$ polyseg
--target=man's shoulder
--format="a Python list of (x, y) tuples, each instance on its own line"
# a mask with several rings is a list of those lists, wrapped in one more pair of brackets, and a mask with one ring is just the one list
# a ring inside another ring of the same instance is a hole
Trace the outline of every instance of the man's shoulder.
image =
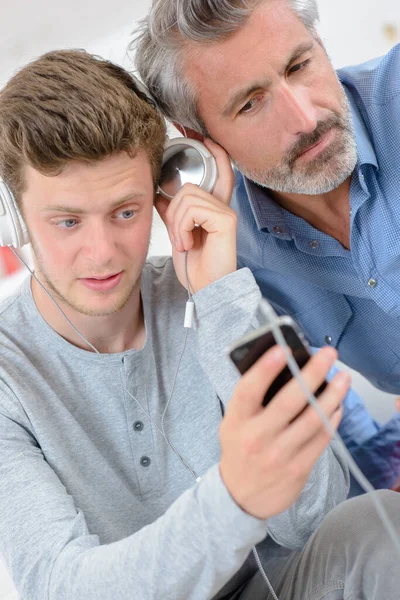
[(355, 90), (365, 105), (374, 104), (384, 104), (392, 100), (400, 94), (400, 43), (391, 49), (386, 55), (373, 59), (358, 65), (345, 67), (338, 69), (337, 73), (341, 82), (354, 93)]
[(0, 334), (5, 326), (9, 326), (18, 325), (19, 320), (25, 311), (25, 306), (24, 299), (26, 282), (25, 280), (18, 289), (13, 290), (12, 294), (7, 294), (0, 302)]
[[(0, 401), (1, 409), (13, 413), (16, 405), (14, 399), (14, 384), (29, 373), (30, 361), (26, 359), (26, 347), (33, 334), (34, 337), (35, 321), (34, 315), (30, 313), (29, 304), (26, 300), (29, 287), (28, 279), (19, 287), (0, 301)], [(35, 353), (39, 352), (38, 346), (35, 342)]]
[(155, 285), (169, 285), (174, 286), (179, 282), (176, 276), (172, 258), (171, 256), (152, 256), (147, 258), (144, 266), (143, 273)]
[(168, 255), (164, 255), (162, 256), (151, 256), (147, 257), (144, 268), (151, 271), (155, 273), (160, 273), (167, 270), (172, 266), (173, 269), (173, 263), (172, 256)]
[(159, 305), (166, 301), (170, 301), (179, 297), (184, 297), (188, 294), (185, 289), (181, 284), (177, 278), (172, 257), (170, 256), (152, 256), (147, 258), (143, 271), (144, 286), (147, 292), (151, 294), (153, 301)]

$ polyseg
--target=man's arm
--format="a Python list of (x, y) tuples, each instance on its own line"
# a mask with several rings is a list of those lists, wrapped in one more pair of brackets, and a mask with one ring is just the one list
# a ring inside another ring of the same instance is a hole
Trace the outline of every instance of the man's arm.
[(231, 498), (222, 482), (217, 465), (210, 469), (200, 482), (184, 493), (159, 519), (123, 540), (107, 545), (101, 545), (95, 531), (89, 531), (83, 514), (46, 460), (30, 429), (28, 420), (3, 393), (0, 403), (0, 549), (22, 598), (33, 600), (104, 600), (115, 599), (166, 600), (204, 600), (213, 596), (233, 575), (245, 561), (253, 545), (265, 537), (265, 522), (244, 513)]
[[(220, 431), (222, 457), (220, 467), (223, 481), (235, 501), (252, 515), (277, 520), (277, 527), (270, 526), (270, 531), (279, 531), (276, 540), (291, 548), (301, 548), (325, 514), (347, 496), (348, 472), (340, 450), (333, 444), (328, 448), (330, 438), (315, 411), (309, 406), (296, 381), (292, 380), (277, 394), (266, 408), (262, 409), (262, 398), (275, 377), (284, 366), (284, 354), (277, 360), (272, 350), (241, 378), (229, 403)], [(259, 305), (260, 293), (249, 271), (243, 270), (236, 272), (236, 216), (229, 207), (233, 182), (233, 174), (228, 157), (218, 145), (206, 140), (207, 146), (216, 158), (219, 176), (212, 196), (186, 183), (169, 205), (161, 198), (156, 206), (168, 230), (172, 245), (175, 271), (182, 285), (186, 283), (183, 252), (188, 251), (188, 278), (193, 291), (196, 309), (198, 352), (200, 363), (222, 401), (227, 404), (238, 376), (226, 356), (226, 347), (246, 331), (260, 323)], [(349, 386), (347, 373), (336, 376), (319, 399), (320, 406), (335, 429), (339, 424), (341, 412), (340, 404)], [(307, 363), (303, 375), (312, 390), (318, 389), (337, 355), (332, 349), (324, 349)], [(313, 487), (306, 484), (314, 476)]]
[[(194, 295), (196, 318), (198, 351), (201, 363), (219, 397), (227, 405), (232, 395), (234, 387), (240, 377), (227, 355), (227, 347), (233, 342), (249, 330), (264, 323), (259, 309), (260, 291), (249, 269), (242, 269), (216, 282)], [(315, 530), (328, 512), (347, 497), (349, 482), (349, 475), (343, 452), (333, 440), (316, 462), (305, 485), (296, 502), (287, 510), (268, 520), (268, 531), (279, 544), (294, 549), (300, 549)]]

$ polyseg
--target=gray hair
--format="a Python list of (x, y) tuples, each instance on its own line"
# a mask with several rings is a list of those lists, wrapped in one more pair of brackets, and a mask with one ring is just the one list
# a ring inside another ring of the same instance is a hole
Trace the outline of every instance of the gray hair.
[[(212, 43), (224, 40), (242, 26), (256, 8), (266, 0), (153, 0), (152, 7), (148, 16), (143, 19), (134, 34), (134, 38), (130, 46), (131, 50), (137, 48), (135, 62), (140, 75), (160, 109), (168, 119), (206, 135), (207, 131), (198, 112), (196, 93), (184, 73), (184, 64), (182, 58), (182, 50), (188, 45)], [(317, 0), (285, 0), (310, 32), (314, 34), (316, 24), (319, 18)]]

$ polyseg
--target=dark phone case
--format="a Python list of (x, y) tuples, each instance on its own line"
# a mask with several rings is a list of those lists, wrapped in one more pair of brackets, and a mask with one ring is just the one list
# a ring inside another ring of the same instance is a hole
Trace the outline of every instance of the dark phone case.
[[(235, 348), (229, 355), (241, 374), (243, 374), (270, 348), (277, 344), (271, 330)], [(310, 358), (310, 353), (296, 331), (290, 325), (284, 324), (279, 327), (287, 343), (292, 350), (293, 356), (298, 364), (299, 368), (303, 368)], [(292, 377), (292, 375), (287, 365), (273, 382), (266, 394), (263, 401), (264, 407)], [(324, 382), (315, 393), (316, 398), (321, 394), (328, 384)]]

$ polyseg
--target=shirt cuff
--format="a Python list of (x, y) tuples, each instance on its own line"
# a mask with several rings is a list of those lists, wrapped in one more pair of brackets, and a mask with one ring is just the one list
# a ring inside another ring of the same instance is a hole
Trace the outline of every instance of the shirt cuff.
[(267, 521), (254, 517), (242, 510), (232, 497), (225, 485), (220, 474), (219, 465), (215, 465), (207, 472), (198, 484), (195, 492), (209, 527), (216, 539), (223, 540), (238, 551), (246, 548), (249, 552), (252, 547), (264, 539), (267, 534)]
[(207, 286), (192, 296), (196, 307), (196, 314), (199, 319), (204, 313), (208, 316), (215, 310), (220, 310), (224, 304), (230, 304), (246, 296), (246, 302), (253, 303), (257, 305), (261, 297), (261, 293), (252, 273), (249, 268), (242, 268), (218, 280)]

